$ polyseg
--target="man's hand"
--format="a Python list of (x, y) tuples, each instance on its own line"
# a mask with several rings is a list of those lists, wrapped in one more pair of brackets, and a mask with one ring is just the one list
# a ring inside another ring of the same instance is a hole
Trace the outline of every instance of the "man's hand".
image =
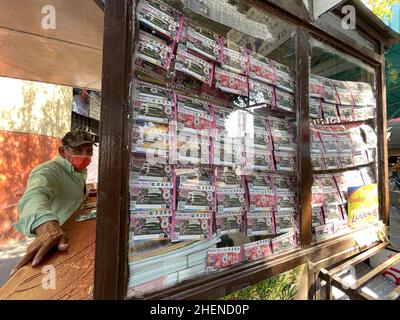
[(15, 268), (11, 271), (10, 276), (14, 274), (15, 272), (26, 264), (33, 259), (32, 266), (35, 266), (39, 264), (49, 250), (57, 246), (59, 251), (66, 251), (70, 245), (67, 242), (67, 238), (64, 232), (57, 221), (50, 221), (41, 225), (34, 230), (37, 237), (28, 248), (27, 252), (23, 258), (19, 262)]

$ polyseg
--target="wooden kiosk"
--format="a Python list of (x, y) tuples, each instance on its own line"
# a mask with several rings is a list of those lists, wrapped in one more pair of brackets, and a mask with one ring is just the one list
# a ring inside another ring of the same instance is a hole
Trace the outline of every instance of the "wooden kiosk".
[[(298, 165), (297, 176), (300, 217), (299, 246), (294, 252), (279, 255), (275, 257), (237, 266), (224, 271), (181, 283), (164, 290), (147, 295), (151, 299), (214, 299), (258, 282), (264, 279), (308, 262), (323, 268), (364, 251), (370, 247), (360, 247), (356, 244), (354, 235), (363, 229), (354, 229), (349, 233), (316, 243), (312, 239), (312, 197), (313, 171), (310, 154), (310, 123), (309, 90), (310, 69), (317, 66), (310, 56), (312, 51), (311, 38), (316, 38), (350, 57), (358, 59), (373, 68), (376, 78), (376, 131), (378, 139), (376, 160), (379, 180), (379, 215), (384, 224), (388, 225), (389, 207), (387, 185), (388, 173), (387, 169), (386, 112), (384, 70), (384, 53), (386, 48), (398, 40), (399, 36), (387, 27), (359, 1), (347, 1), (318, 17), (313, 17), (313, 1), (237, 1), (237, 5), (256, 7), (271, 16), (281, 19), (295, 27), (294, 39), (295, 99), (297, 125)], [(128, 170), (131, 156), (126, 151), (130, 143), (130, 131), (133, 124), (129, 119), (131, 100), (130, 85), (135, 73), (134, 62), (132, 56), (138, 36), (139, 22), (135, 19), (137, 12), (137, 1), (105, 2), (105, 27), (103, 71), (102, 140), (100, 171), (100, 193), (98, 207), (94, 299), (125, 299), (129, 274), (126, 257), (128, 253), (129, 203)], [(341, 23), (343, 5), (352, 5), (357, 14), (356, 29), (342, 30)], [(310, 298), (313, 298), (314, 271), (320, 269), (310, 269)], [(212, 17), (213, 1), (206, 1), (209, 11), (205, 10)], [(320, 73), (329, 68), (329, 61), (319, 67)], [(386, 267), (398, 260), (396, 256)]]

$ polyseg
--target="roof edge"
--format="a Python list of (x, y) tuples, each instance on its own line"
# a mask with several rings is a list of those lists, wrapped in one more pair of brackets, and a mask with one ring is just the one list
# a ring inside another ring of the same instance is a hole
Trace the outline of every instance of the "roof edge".
[(367, 23), (380, 34), (382, 35), (382, 40), (388, 47), (396, 43), (400, 43), (400, 34), (392, 29), (387, 25), (377, 16), (360, 0), (349, 0), (346, 2), (355, 6), (357, 14)]

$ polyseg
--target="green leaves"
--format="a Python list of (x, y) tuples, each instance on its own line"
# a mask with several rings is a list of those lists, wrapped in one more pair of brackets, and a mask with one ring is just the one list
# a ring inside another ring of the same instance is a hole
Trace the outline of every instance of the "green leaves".
[(392, 18), (392, 13), (391, 8), (395, 3), (400, 2), (400, 0), (363, 0), (363, 1), (378, 17), (382, 19), (386, 17), (390, 19)]
[(297, 278), (299, 271), (298, 267), (293, 270), (276, 276), (265, 280), (255, 285), (241, 290), (233, 293), (223, 298), (225, 300), (292, 300), (297, 292)]

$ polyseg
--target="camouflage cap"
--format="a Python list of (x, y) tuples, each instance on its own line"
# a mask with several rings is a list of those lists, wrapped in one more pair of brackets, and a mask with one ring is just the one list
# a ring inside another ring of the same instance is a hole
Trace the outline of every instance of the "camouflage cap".
[(75, 130), (67, 133), (65, 135), (62, 139), (62, 144), (65, 146), (74, 147), (72, 148), (77, 147), (86, 144), (92, 144), (96, 145), (92, 138), (92, 136), (89, 132), (82, 130)]

